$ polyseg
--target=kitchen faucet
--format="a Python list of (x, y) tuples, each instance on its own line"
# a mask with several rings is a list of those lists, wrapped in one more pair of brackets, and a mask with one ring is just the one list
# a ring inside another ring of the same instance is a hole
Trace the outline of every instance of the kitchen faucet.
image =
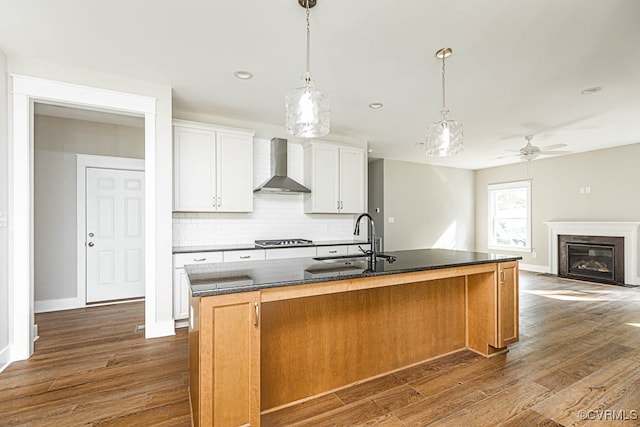
[(370, 257), (372, 263), (375, 263), (377, 256), (376, 252), (375, 235), (375, 226), (373, 218), (367, 213), (362, 213), (356, 220), (354, 232), (354, 235), (360, 235), (360, 220), (364, 217), (368, 218), (370, 227), (369, 228), (369, 233), (368, 240), (371, 244), (371, 250), (366, 252)]

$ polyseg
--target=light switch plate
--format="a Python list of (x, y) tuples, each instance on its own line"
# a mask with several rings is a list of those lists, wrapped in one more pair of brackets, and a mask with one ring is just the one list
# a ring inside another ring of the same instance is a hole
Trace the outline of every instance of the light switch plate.
[(395, 217), (388, 217), (388, 223), (393, 224), (391, 223), (395, 223)]
[(0, 227), (7, 227), (7, 212), (0, 212)]

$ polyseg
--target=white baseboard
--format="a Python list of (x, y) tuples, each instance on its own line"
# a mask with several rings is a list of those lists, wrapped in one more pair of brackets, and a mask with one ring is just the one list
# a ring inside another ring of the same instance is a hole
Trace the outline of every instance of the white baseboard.
[(159, 337), (170, 336), (175, 335), (175, 324), (173, 319), (169, 320), (160, 322), (149, 323), (145, 323), (145, 338), (154, 338)]
[(175, 322), (175, 327), (176, 329), (186, 327), (190, 326), (189, 325), (189, 319), (176, 319)]
[(522, 270), (539, 273), (549, 273), (549, 266), (543, 266), (539, 265), (527, 264), (519, 263), (519, 269)]
[(62, 299), (57, 299), (34, 301), (34, 309), (35, 313), (42, 313), (46, 312), (68, 310), (73, 309), (82, 308), (86, 306), (83, 300), (76, 298), (66, 298)]
[(5, 348), (0, 351), (0, 373), (4, 370), (10, 365), (11, 361), (11, 348), (10, 346), (6, 346)]

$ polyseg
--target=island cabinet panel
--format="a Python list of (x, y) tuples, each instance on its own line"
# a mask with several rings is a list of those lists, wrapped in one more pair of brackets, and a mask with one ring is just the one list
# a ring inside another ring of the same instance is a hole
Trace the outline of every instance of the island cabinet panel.
[(465, 348), (465, 277), (457, 277), (323, 295), (262, 303), (261, 365), (261, 394), (262, 410), (266, 410), (408, 366), (444, 354)]
[(505, 347), (509, 344), (517, 342), (519, 335), (519, 324), (518, 320), (519, 314), (519, 309), (518, 305), (519, 299), (518, 289), (519, 289), (518, 279), (519, 275), (517, 262), (506, 262), (498, 264), (498, 290), (497, 294), (498, 310), (498, 314), (497, 318), (498, 324), (498, 347)]
[[(192, 373), (190, 386), (193, 422), (197, 426), (234, 426), (249, 425), (258, 426), (260, 421), (260, 339), (259, 292), (247, 292), (247, 293), (224, 295), (205, 298), (192, 298), (192, 308), (199, 316), (198, 325), (190, 325), (190, 336), (197, 344), (190, 343), (189, 350), (190, 372), (198, 371), (197, 379)], [(192, 333), (199, 336), (191, 337)]]
[(488, 272), (476, 274), (467, 276), (467, 347), (475, 351), (484, 355), (488, 355), (494, 352), (494, 348), (498, 348), (497, 333), (497, 311), (498, 313), (496, 290), (496, 270)]

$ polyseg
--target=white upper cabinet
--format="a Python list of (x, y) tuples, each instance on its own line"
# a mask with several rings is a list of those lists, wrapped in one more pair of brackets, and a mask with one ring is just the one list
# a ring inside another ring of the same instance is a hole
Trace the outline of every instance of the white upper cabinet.
[(249, 212), (253, 210), (253, 132), (198, 123), (174, 120), (174, 211), (183, 212)]
[(365, 170), (366, 164), (366, 158), (365, 149), (316, 141), (312, 141), (305, 144), (304, 151), (304, 162), (305, 184), (311, 189), (311, 193), (305, 196), (305, 213), (356, 213), (365, 212), (366, 178)]

